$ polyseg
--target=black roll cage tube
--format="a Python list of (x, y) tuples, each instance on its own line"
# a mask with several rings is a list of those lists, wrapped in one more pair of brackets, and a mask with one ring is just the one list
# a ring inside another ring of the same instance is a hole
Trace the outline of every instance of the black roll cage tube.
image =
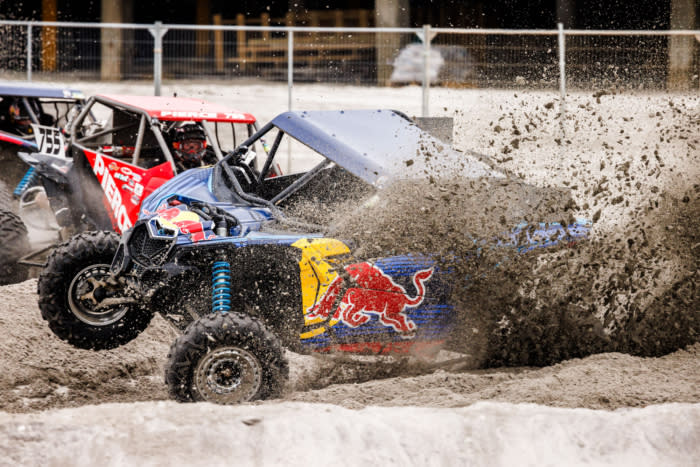
[(76, 140), (77, 144), (82, 144), (88, 141), (110, 133), (121, 131), (130, 128), (139, 126), (139, 122), (133, 122), (115, 127), (112, 127), (98, 132), (84, 137)]
[[(231, 158), (236, 157), (247, 151), (250, 144), (255, 142), (275, 127), (272, 123), (268, 123), (234, 150), (229, 153), (220, 161), (216, 164), (221, 164), (225, 173), (234, 186), (236, 193), (243, 199), (254, 204), (262, 205), (270, 209), (270, 210), (277, 220), (290, 225), (322, 231), (323, 227), (318, 225), (304, 222), (295, 221), (287, 218), (277, 207), (275, 203), (285, 199), (292, 193), (305, 184), (322, 169), (333, 162), (325, 159), (287, 187), (270, 201), (245, 193), (228, 163)], [(278, 148), (285, 133), (281, 129), (279, 132), (268, 155), (263, 168), (258, 179), (259, 182), (263, 180), (270, 167)]]

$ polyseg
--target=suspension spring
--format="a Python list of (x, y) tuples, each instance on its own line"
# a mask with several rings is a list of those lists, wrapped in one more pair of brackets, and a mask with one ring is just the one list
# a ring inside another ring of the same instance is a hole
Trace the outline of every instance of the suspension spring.
[(27, 187), (28, 187), (37, 179), (38, 175), (34, 167), (30, 167), (25, 174), (15, 189), (13, 193), (14, 197), (20, 197)]
[(215, 313), (226, 313), (231, 311), (231, 267), (229, 262), (225, 261), (215, 261), (212, 270), (212, 311)]

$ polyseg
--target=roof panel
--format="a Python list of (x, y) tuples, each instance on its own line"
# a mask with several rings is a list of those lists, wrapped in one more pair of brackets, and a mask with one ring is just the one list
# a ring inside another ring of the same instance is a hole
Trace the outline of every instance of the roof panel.
[(504, 176), (471, 155), (456, 151), (447, 144), (438, 140), (401, 114), (391, 110), (342, 110), (338, 111), (300, 111), (286, 112), (277, 116), (271, 123), (286, 133), (369, 183), (381, 184), (383, 180), (402, 178), (426, 178), (432, 176), (459, 177)]
[(219, 104), (207, 102), (199, 99), (176, 97), (152, 96), (118, 95), (102, 94), (98, 97), (115, 103), (134, 108), (147, 112), (150, 117), (165, 121), (208, 121), (242, 123), (252, 123), (256, 121), (255, 117), (251, 114), (228, 108)]
[(22, 82), (4, 82), (0, 84), (0, 96), (8, 96), (46, 98), (73, 99), (84, 99), (84, 95), (80, 90), (69, 88), (34, 83)]

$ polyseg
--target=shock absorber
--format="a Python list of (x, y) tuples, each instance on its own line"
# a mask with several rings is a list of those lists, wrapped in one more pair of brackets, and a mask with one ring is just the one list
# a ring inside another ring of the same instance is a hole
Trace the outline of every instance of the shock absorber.
[(30, 186), (36, 179), (38, 175), (34, 167), (30, 167), (25, 174), (15, 189), (13, 193), (14, 197), (20, 197), (26, 188)]
[(215, 313), (226, 313), (231, 311), (231, 267), (229, 262), (223, 259), (214, 262), (212, 269), (212, 311)]

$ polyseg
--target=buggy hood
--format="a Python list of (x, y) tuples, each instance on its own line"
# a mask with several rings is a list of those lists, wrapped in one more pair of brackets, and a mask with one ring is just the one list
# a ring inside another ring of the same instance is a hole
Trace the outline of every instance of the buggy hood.
[(297, 111), (282, 113), (272, 120), (271, 124), (367, 182), (376, 185), (395, 179), (425, 178), (442, 174), (452, 177), (504, 177), (505, 175), (493, 169), (473, 155), (460, 152), (422, 130), (402, 113), (391, 110), (341, 110), (337, 111)]

